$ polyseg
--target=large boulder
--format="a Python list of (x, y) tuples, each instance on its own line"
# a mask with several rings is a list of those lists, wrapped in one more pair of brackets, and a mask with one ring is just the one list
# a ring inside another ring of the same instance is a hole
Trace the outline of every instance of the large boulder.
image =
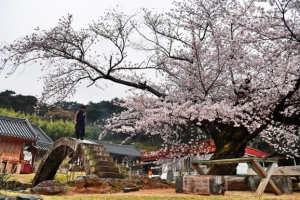
[(55, 180), (47, 180), (49, 181), (44, 181), (40, 183), (36, 186), (33, 188), (31, 188), (31, 192), (36, 194), (53, 195), (61, 193), (66, 192), (66, 188), (64, 184), (62, 184), (59, 182)]

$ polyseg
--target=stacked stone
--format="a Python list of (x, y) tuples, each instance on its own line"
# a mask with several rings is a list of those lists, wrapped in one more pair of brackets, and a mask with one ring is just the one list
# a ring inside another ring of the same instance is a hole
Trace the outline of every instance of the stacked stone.
[(101, 178), (114, 178), (125, 179), (124, 174), (120, 173), (119, 169), (116, 165), (116, 164), (113, 160), (113, 159), (103, 146), (104, 145), (90, 144), (81, 144), (82, 146), (81, 147), (85, 155), (85, 159), (84, 163), (88, 164), (91, 171), (86, 173), (90, 174), (94, 174)]

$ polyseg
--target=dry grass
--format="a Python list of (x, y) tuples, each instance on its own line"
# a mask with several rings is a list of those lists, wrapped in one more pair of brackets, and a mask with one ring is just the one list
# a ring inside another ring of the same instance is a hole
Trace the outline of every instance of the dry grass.
[[(18, 181), (22, 183), (29, 184), (31, 184), (34, 178), (35, 174), (36, 173), (32, 173), (30, 174), (12, 174), (8, 180), (8, 181), (12, 181), (14, 180)], [(67, 177), (66, 174), (60, 173), (56, 173), (55, 177), (54, 179), (62, 183), (66, 182), (67, 181)], [(74, 178), (75, 177), (85, 175), (85, 173), (79, 172), (75, 172)], [(71, 175), (70, 171), (69, 173), (69, 177)]]
[(18, 181), (22, 183), (31, 184), (33, 179), (35, 175), (35, 173), (31, 173), (33, 174), (12, 174), (8, 180), (8, 181), (12, 181), (14, 180)]

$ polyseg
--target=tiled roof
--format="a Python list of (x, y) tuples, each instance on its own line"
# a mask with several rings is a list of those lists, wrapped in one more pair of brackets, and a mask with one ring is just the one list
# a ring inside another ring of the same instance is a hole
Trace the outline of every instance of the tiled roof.
[(45, 144), (39, 143), (41, 144), (35, 145), (33, 146), (39, 150), (45, 151), (49, 150), (49, 148), (53, 145), (51, 144)]
[(34, 129), (38, 136), (37, 139), (38, 139), (35, 146), (39, 149), (42, 150), (48, 150), (53, 143), (52, 139), (37, 125), (35, 124), (31, 124), (31, 125)]
[(24, 139), (35, 140), (37, 135), (34, 129), (31, 125), (27, 119), (12, 117), (11, 117), (0, 115), (0, 135), (8, 136), (18, 138)]
[(0, 135), (1, 135), (18, 138), (23, 139), (29, 139), (35, 141), (36, 141), (36, 143), (35, 147), (41, 150), (48, 150), (53, 143), (52, 139), (45, 133), (43, 131), (39, 126), (34, 124), (30, 124), (28, 120), (23, 118), (19, 118), (0, 115)]
[(91, 140), (97, 144), (103, 145), (108, 152), (112, 154), (120, 155), (131, 156), (139, 157), (141, 156), (141, 152), (135, 147), (136, 146), (130, 145), (112, 144), (97, 140)]

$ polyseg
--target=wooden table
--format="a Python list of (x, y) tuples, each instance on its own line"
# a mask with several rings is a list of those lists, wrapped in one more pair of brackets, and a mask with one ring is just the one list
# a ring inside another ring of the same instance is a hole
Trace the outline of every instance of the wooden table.
[[(207, 160), (195, 161), (191, 161), (191, 163), (196, 170), (200, 175), (212, 175), (217, 165), (225, 164), (242, 163), (248, 163), (249, 165), (262, 179), (256, 191), (256, 196), (260, 196), (263, 194), (266, 187), (268, 185), (276, 195), (281, 195), (282, 193), (270, 178), (275, 168), (275, 166), (278, 161), (278, 159), (270, 158), (265, 158), (250, 157), (246, 158), (227, 159), (213, 160)], [(200, 165), (204, 165), (211, 166), (208, 171), (207, 173), (204, 173), (202, 169), (198, 166)], [(260, 162), (270, 163), (269, 164), (267, 170), (265, 171), (261, 165)]]

